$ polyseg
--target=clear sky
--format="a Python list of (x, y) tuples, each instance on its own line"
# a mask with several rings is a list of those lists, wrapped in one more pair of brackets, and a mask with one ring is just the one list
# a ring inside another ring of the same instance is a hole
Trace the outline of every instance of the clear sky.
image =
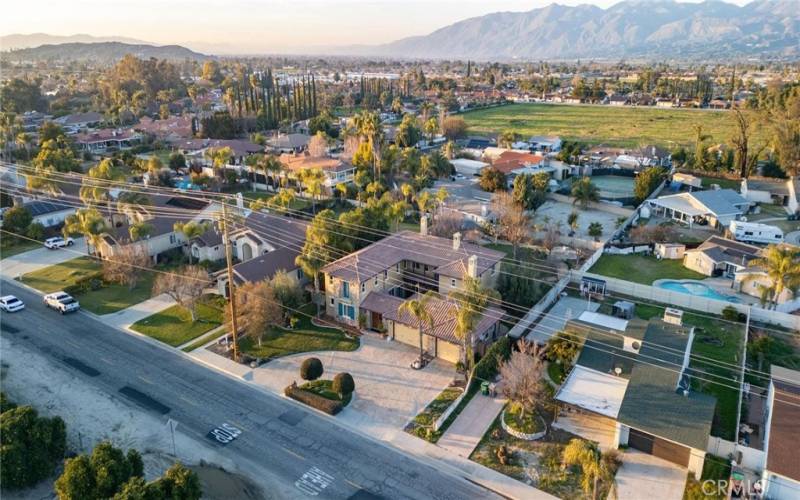
[[(246, 52), (281, 52), (306, 47), (382, 43), (413, 35), (422, 35), (462, 19), (499, 11), (524, 11), (550, 4), (552, 0), (169, 0), (7, 0), (0, 21), (0, 34), (23, 33), (45, 33), (57, 35), (86, 34), (101, 36), (125, 36), (160, 44), (181, 44), (203, 51), (219, 53)], [(572, 5), (588, 3), (608, 8), (619, 0), (557, 0), (561, 4)], [(749, 0), (726, 0), (743, 6)]]

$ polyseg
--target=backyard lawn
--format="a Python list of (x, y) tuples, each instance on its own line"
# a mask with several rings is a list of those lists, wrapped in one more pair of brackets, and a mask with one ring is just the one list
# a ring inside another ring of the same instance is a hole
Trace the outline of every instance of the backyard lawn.
[(741, 186), (741, 180), (733, 179), (700, 176), (703, 188), (710, 189), (712, 184), (717, 184), (723, 189), (732, 189), (738, 192)]
[(298, 353), (320, 351), (352, 351), (358, 348), (360, 344), (359, 339), (347, 337), (342, 329), (321, 327), (313, 324), (309, 316), (313, 316), (315, 312), (315, 307), (312, 303), (300, 310), (304, 313), (298, 316), (299, 321), (294, 329), (290, 329), (273, 326), (263, 338), (260, 347), (257, 339), (245, 336), (240, 339), (239, 346), (241, 352), (255, 358), (267, 360)]
[(31, 272), (23, 275), (21, 281), (27, 285), (32, 287), (44, 293), (50, 293), (61, 290), (74, 284), (81, 279), (94, 275), (100, 271), (102, 267), (101, 263), (97, 260), (88, 256), (83, 256)]
[(679, 259), (673, 260), (665, 259), (659, 260), (652, 256), (630, 255), (618, 255), (604, 254), (588, 272), (648, 285), (659, 279), (692, 279), (701, 280), (707, 277), (703, 275), (683, 267), (683, 261)]
[(196, 307), (196, 321), (192, 322), (190, 312), (177, 304), (160, 312), (143, 319), (133, 324), (131, 329), (172, 346), (176, 347), (192, 340), (221, 325), (223, 317), (223, 310), (225, 299), (219, 296), (205, 296)]
[[(724, 142), (733, 135), (735, 124), (730, 112), (684, 109), (668, 109), (587, 105), (566, 105), (534, 103), (508, 105), (467, 112), (462, 115), (466, 121), (471, 134), (493, 135), (510, 128), (525, 137), (536, 135), (557, 135), (563, 139), (625, 147), (635, 147), (644, 144), (655, 144), (671, 149), (675, 143), (690, 147), (694, 140), (694, 124), (702, 124), (704, 133), (710, 134), (715, 142)], [(763, 136), (764, 131), (757, 131), (756, 135)]]

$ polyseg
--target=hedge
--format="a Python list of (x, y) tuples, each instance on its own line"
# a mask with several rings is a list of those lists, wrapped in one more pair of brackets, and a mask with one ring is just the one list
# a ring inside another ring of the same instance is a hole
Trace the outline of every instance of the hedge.
[(75, 283), (64, 288), (64, 292), (73, 295), (81, 293), (100, 289), (105, 283), (102, 275), (102, 271), (98, 271), (85, 276), (75, 281)]
[(474, 367), (474, 375), (483, 380), (493, 380), (498, 372), (500, 362), (507, 360), (510, 357), (512, 349), (512, 342), (509, 337), (505, 336), (499, 339), (490, 347), (482, 358)]
[(284, 392), (286, 396), (301, 402), (307, 405), (322, 411), (331, 415), (336, 415), (344, 408), (341, 402), (325, 398), (311, 392), (303, 390), (298, 387), (294, 383), (286, 387)]

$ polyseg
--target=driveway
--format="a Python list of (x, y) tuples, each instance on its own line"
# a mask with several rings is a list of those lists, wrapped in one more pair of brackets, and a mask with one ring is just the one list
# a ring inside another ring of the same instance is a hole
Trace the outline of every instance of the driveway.
[(25, 252), (2, 259), (2, 266), (0, 266), (0, 275), (5, 278), (10, 279), (15, 279), (20, 276), (40, 269), (82, 256), (87, 254), (87, 246), (83, 238), (77, 238), (73, 246), (64, 249), (52, 250), (43, 247)]
[(643, 499), (652, 500), (681, 500), (683, 496), (687, 474), (686, 469), (672, 463), (642, 452), (629, 449), (622, 456), (623, 463), (616, 475), (617, 497), (621, 500)]
[(368, 334), (361, 337), (361, 348), (351, 352), (331, 352), (307, 353), (280, 358), (269, 362), (253, 371), (253, 381), (280, 393), (293, 381), (303, 382), (299, 375), (299, 367), (303, 360), (312, 356), (321, 359), (324, 369), (323, 378), (332, 378), (336, 373), (347, 372), (353, 376), (356, 388), (353, 399), (350, 404), (338, 417), (377, 436), (385, 437), (388, 432), (402, 432), (402, 428), (449, 384), (456, 375), (453, 365), (438, 359), (430, 363), (422, 370), (410, 369), (411, 362), (418, 357), (418, 349), (396, 342), (387, 341), (376, 335)]

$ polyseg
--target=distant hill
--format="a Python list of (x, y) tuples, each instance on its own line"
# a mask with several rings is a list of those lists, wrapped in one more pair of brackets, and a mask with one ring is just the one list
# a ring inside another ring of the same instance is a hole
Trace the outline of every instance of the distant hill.
[(149, 42), (132, 38), (113, 36), (94, 36), (86, 34), (78, 34), (65, 36), (42, 33), (35, 33), (31, 34), (13, 34), (0, 36), (0, 49), (4, 51), (37, 47), (43, 45), (73, 43), (87, 43), (116, 42), (140, 45), (155, 45)]
[(555, 4), (525, 12), (500, 12), (464, 20), (425, 35), (407, 38), (379, 46), (349, 48), (351, 54), (415, 58), (465, 59), (601, 59), (639, 58), (660, 59), (715, 59), (771, 57), (800, 58), (800, 2), (796, 0), (756, 0), (742, 7), (717, 0), (710, 0), (700, 3), (677, 2), (673, 0), (626, 0), (605, 9), (590, 5), (566, 6)]
[(172, 45), (158, 46), (142, 44), (131, 44), (116, 42), (100, 42), (98, 43), (75, 43), (49, 44), (36, 47), (14, 50), (2, 54), (2, 58), (10, 61), (67, 60), (79, 61), (83, 60), (110, 61), (116, 61), (128, 54), (132, 54), (140, 58), (155, 58), (173, 60), (183, 60), (187, 58), (194, 60), (204, 60), (210, 57), (178, 45)]

